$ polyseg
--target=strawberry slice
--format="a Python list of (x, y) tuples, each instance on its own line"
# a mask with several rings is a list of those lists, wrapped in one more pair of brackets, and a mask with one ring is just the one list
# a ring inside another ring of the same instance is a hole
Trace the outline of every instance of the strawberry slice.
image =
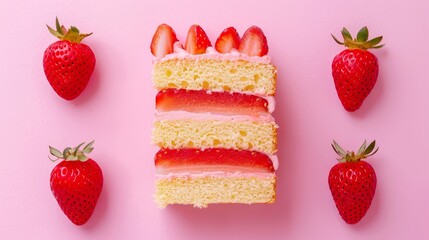
[(227, 115), (244, 115), (259, 116), (268, 113), (268, 104), (267, 100), (261, 97), (239, 93), (217, 92), (212, 92), (208, 93), (204, 90), (167, 89), (158, 92), (156, 99), (156, 109), (160, 111), (176, 111), (180, 110), (199, 113), (204, 112)]
[(231, 52), (232, 49), (236, 49), (238, 50), (240, 43), (240, 39), (239, 35), (234, 27), (229, 27), (222, 32), (218, 38), (215, 44), (215, 47), (218, 52), (223, 53), (227, 53)]
[(245, 32), (242, 38), (239, 48), (239, 52), (246, 54), (250, 56), (263, 56), (267, 54), (268, 52), (268, 47), (267, 40), (264, 34), (260, 28), (256, 26), (252, 26)]
[(178, 41), (176, 35), (174, 31), (169, 25), (165, 24), (160, 24), (162, 25), (159, 25), (152, 39), (151, 46), (151, 52), (154, 56), (159, 57), (163, 57), (173, 52), (173, 46), (176, 41)]
[(192, 25), (189, 30), (188, 33), (185, 45), (185, 50), (190, 53), (193, 54), (202, 54), (206, 52), (207, 47), (208, 47), (212, 46), (204, 30), (198, 25)]
[(218, 148), (209, 148), (204, 150), (192, 148), (172, 149), (166, 149), (164, 148), (159, 150), (155, 157), (155, 164), (158, 174), (175, 173), (184, 173), (182, 172), (196, 173), (218, 171), (226, 172), (265, 173), (274, 173), (274, 168), (272, 162), (268, 156), (262, 153), (253, 151)]

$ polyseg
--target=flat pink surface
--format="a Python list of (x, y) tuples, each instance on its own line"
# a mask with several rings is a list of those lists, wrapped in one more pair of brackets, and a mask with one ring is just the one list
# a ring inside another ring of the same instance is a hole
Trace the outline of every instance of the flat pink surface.
[[(0, 163), (0, 239), (428, 239), (429, 205), (428, 153), (429, 125), (428, 62), (429, 22), (427, 1), (347, 1), (343, 0), (321, 1), (314, 0), (276, 1), (170, 1), (31, 1), (17, 0), (0, 2), (0, 70), (1, 82), (0, 93), (1, 125), (0, 130), (2, 151)], [(150, 134), (153, 117), (155, 92), (151, 85), (150, 75), (152, 66), (149, 45), (157, 25), (164, 22), (170, 24), (176, 31), (180, 40), (184, 41), (190, 24), (199, 23), (213, 42), (224, 28), (234, 25), (241, 34), (251, 25), (260, 25), (267, 37), (273, 62), (278, 68), (278, 86), (276, 118), (280, 126), (279, 139), (278, 201), (272, 205), (220, 205), (201, 210), (183, 206), (175, 206), (162, 210), (157, 208), (152, 200), (154, 177), (153, 155), (158, 149), (150, 144)], [(105, 186), (93, 216), (85, 226), (76, 227), (63, 215), (50, 191), (49, 182), (50, 171), (55, 166), (48, 159), (48, 145), (62, 147), (96, 139), (92, 156), (104, 170)], [(354, 34), (364, 25), (368, 25), (371, 36), (384, 35), (385, 48), (372, 51), (378, 56), (380, 64), (379, 82), (358, 113), (347, 113), (341, 106), (334, 89), (330, 67), (333, 57), (343, 49), (332, 40), (330, 34), (338, 35), (344, 25)], [(329, 145), (334, 138), (348, 149), (357, 148), (364, 139), (377, 139), (380, 150), (370, 161), (377, 173), (378, 185), (373, 203), (365, 218), (357, 225), (347, 225), (339, 217), (327, 185), (327, 175), (337, 158)], [(49, 86), (42, 69), (42, 58), (45, 48), (56, 39), (48, 33), (45, 24), (54, 25), (55, 15), (67, 26), (76, 25), (84, 32), (95, 32), (85, 41), (97, 55), (97, 67), (88, 88), (77, 100), (70, 102), (60, 99)]]

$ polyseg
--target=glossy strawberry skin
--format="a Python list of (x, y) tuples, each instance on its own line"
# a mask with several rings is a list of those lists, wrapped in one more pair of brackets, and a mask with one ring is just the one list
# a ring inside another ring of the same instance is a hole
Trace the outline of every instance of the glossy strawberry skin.
[(377, 181), (376, 173), (370, 164), (364, 161), (360, 161), (358, 162), (345, 162), (336, 164), (330, 171), (328, 179), (329, 186), (335, 203), (340, 215), (347, 224), (355, 224), (359, 222), (366, 213), (370, 206), (375, 193)]
[(167, 55), (168, 54), (173, 53), (174, 49), (174, 43), (178, 40), (176, 36), (175, 32), (169, 25), (165, 24), (160, 24), (162, 25), (159, 25), (152, 39), (151, 46), (150, 46), (152, 54), (157, 57), (163, 57)]
[(239, 46), (239, 52), (246, 54), (250, 56), (265, 56), (268, 52), (269, 48), (268, 46), (266, 37), (263, 32), (259, 27), (255, 26), (250, 26), (243, 35)]
[(218, 148), (208, 148), (203, 150), (196, 148), (166, 149), (164, 148), (159, 150), (155, 157), (155, 166), (158, 168), (165, 168), (163, 169), (183, 167), (187, 170), (192, 170), (193, 167), (204, 166), (224, 166), (220, 169), (234, 169), (234, 167), (238, 167), (251, 169), (255, 172), (274, 172), (274, 167), (270, 158), (265, 154), (253, 151)]
[(375, 55), (366, 50), (358, 49), (346, 49), (336, 56), (335, 57), (332, 64), (332, 73), (338, 96), (343, 106), (347, 111), (352, 112), (360, 108), (365, 99), (369, 95), (376, 83), (378, 76), (379, 69), (378, 65), (378, 61)]
[(100, 167), (94, 160), (90, 159), (84, 162), (78, 161), (62, 161), (52, 170), (50, 180), (51, 190), (60, 207), (67, 217), (76, 225), (82, 225), (86, 223), (93, 213), (103, 187), (103, 175)]
[(96, 60), (95, 56), (91, 49), (86, 45), (82, 43), (75, 43), (65, 40), (61, 40), (51, 44), (45, 51), (43, 60), (44, 72), (51, 86), (59, 96), (67, 100), (72, 100), (79, 96), (85, 89), (95, 68)]
[(180, 111), (178, 110), (193, 112), (208, 112), (218, 114), (232, 114), (230, 115), (239, 114), (257, 116), (268, 113), (268, 103), (266, 99), (252, 95), (248, 95), (239, 93), (215, 92), (208, 93), (204, 90), (167, 89), (158, 92), (156, 99), (156, 108), (160, 111)]
[(229, 27), (222, 32), (218, 38), (215, 44), (215, 48), (218, 52), (223, 53), (228, 53), (232, 51), (232, 49), (234, 49), (238, 50), (240, 43), (240, 39), (239, 35), (234, 27)]
[(189, 30), (188, 33), (185, 44), (185, 50), (191, 54), (201, 54), (205, 53), (207, 48), (212, 46), (210, 41), (207, 35), (203, 29), (198, 25), (192, 25)]

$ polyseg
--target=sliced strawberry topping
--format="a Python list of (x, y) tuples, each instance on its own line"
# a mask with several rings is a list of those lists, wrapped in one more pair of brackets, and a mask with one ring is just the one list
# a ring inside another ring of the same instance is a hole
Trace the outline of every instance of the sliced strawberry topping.
[(204, 30), (198, 25), (192, 25), (189, 30), (188, 33), (185, 45), (185, 50), (190, 53), (193, 54), (202, 54), (206, 52), (207, 47), (208, 47), (212, 46)]
[(212, 92), (208, 93), (204, 90), (167, 89), (159, 92), (156, 97), (156, 108), (160, 111), (176, 111), (180, 110), (199, 113), (202, 112), (207, 112), (226, 115), (244, 115), (259, 116), (268, 113), (268, 103), (266, 99), (257, 96), (238, 93), (218, 92)]
[(173, 46), (176, 41), (178, 41), (176, 37), (176, 35), (174, 31), (169, 25), (165, 24), (160, 24), (162, 25), (159, 25), (152, 39), (151, 46), (151, 52), (154, 56), (159, 57), (163, 57), (173, 52)]
[(163, 149), (165, 148), (159, 150), (155, 157), (155, 164), (158, 173), (162, 174), (169, 173), (173, 173), (188, 172), (192, 173), (199, 172), (219, 171), (226, 172), (245, 172), (268, 173), (274, 172), (274, 168), (272, 162), (268, 156), (262, 153), (252, 151), (217, 148), (201, 149)]
[(236, 49), (238, 50), (240, 42), (240, 38), (239, 35), (234, 27), (229, 27), (222, 32), (218, 38), (215, 44), (215, 47), (218, 52), (223, 53), (227, 53), (231, 52), (232, 49)]
[(268, 47), (267, 40), (264, 34), (260, 28), (256, 26), (252, 26), (245, 32), (242, 38), (239, 48), (239, 52), (246, 54), (250, 56), (263, 56), (267, 54), (268, 52)]

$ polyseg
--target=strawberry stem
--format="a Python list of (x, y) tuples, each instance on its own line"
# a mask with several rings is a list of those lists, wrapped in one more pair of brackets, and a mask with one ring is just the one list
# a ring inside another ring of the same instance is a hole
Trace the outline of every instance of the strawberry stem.
[(56, 16), (56, 20), (55, 27), (56, 25), (56, 30), (47, 25), (49, 32), (53, 35), (61, 40), (66, 40), (75, 43), (79, 43), (86, 37), (91, 35), (93, 33), (85, 34), (81, 34), (79, 30), (79, 29), (74, 26), (71, 26), (70, 29), (66, 29), (62, 24), (61, 26), (58, 19)]
[(61, 35), (65, 34), (63, 32), (63, 30), (60, 24), (59, 23), (58, 17), (56, 17), (56, 28), (57, 32), (61, 34)]
[(86, 145), (83, 150), (80, 150), (80, 147), (84, 145), (86, 143), (84, 142), (73, 148), (67, 147), (62, 152), (57, 149), (53, 147), (49, 146), (50, 154), (56, 157), (56, 159), (54, 159), (49, 156), (48, 157), (50, 160), (54, 162), (60, 159), (62, 159), (68, 161), (79, 161), (84, 162), (88, 160), (89, 158), (84, 154), (89, 154), (94, 149), (92, 146), (94, 142), (94, 139), (93, 141)]
[(366, 26), (364, 27), (358, 32), (356, 40), (358, 41), (356, 42), (366, 42), (368, 39), (369, 33), (367, 28)]
[(331, 35), (336, 43), (343, 45), (350, 49), (360, 49), (365, 50), (373, 48), (376, 49), (380, 48), (384, 46), (384, 44), (380, 45), (378, 45), (381, 41), (383, 37), (381, 36), (372, 39), (368, 41), (369, 33), (368, 28), (365, 26), (361, 28), (357, 34), (356, 38), (354, 38), (354, 40), (349, 31), (345, 28), (342, 29), (341, 33), (344, 40), (344, 42), (339, 41), (332, 33)]
[(378, 147), (374, 150), (376, 142), (375, 140), (371, 142), (368, 146), (367, 148), (366, 143), (366, 139), (359, 149), (356, 155), (355, 152), (345, 151), (337, 142), (336, 144), (335, 139), (331, 145), (336, 153), (341, 157), (337, 159), (340, 162), (358, 162), (362, 159), (364, 159), (375, 154), (378, 150), (379, 149)]

